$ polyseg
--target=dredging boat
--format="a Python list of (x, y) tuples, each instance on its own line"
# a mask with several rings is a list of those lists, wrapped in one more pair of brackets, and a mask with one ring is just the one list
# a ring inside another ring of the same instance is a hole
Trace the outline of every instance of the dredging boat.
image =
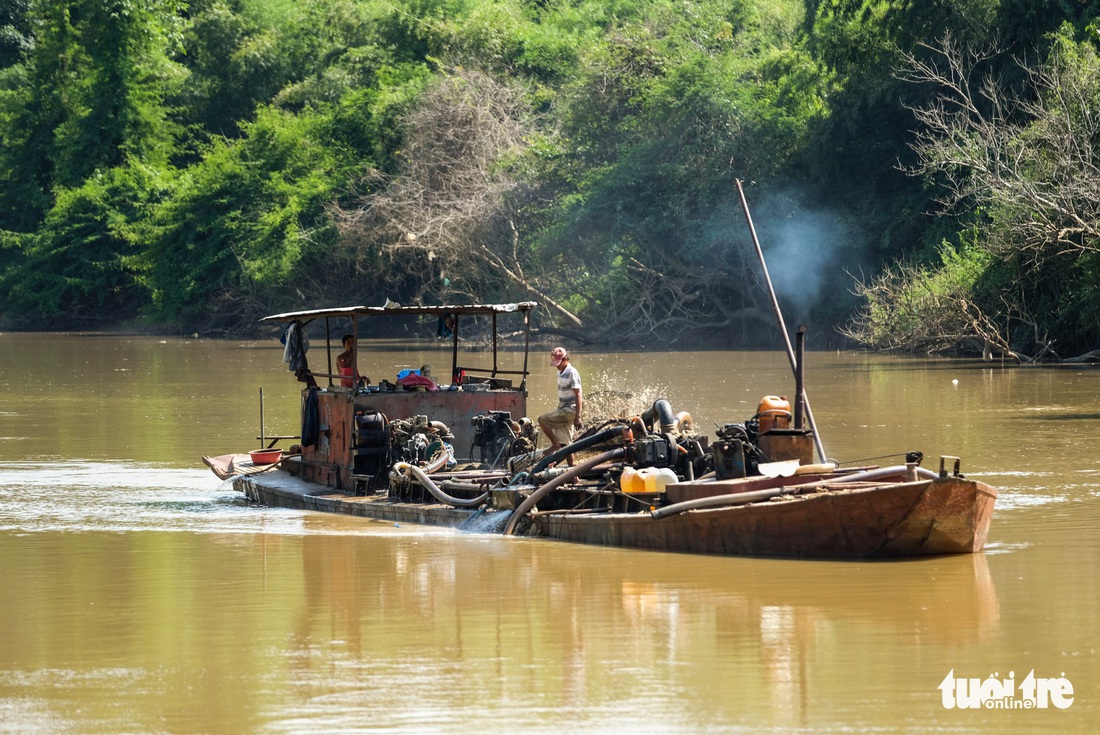
[[(713, 438), (697, 432), (689, 414), (660, 399), (635, 416), (604, 420), (555, 453), (537, 452), (537, 428), (526, 412), (532, 302), (484, 305), (345, 307), (275, 314), (261, 321), (283, 325), (284, 359), (303, 386), (301, 434), (266, 437), (261, 417), (261, 449), (249, 453), (202, 458), (215, 473), (252, 501), (268, 505), (583, 543), (687, 553), (830, 558), (900, 557), (979, 552), (985, 544), (998, 489), (962, 476), (958, 457), (941, 457), (937, 472), (921, 467), (922, 454), (909, 451), (904, 465), (842, 468), (824, 458), (802, 386), (802, 333), (796, 358), (788, 345), (796, 380), (794, 406), (782, 396), (764, 396), (752, 418), (719, 426)], [(363, 319), (412, 318), (423, 328), (435, 321), (437, 336), (453, 339), (448, 382), (438, 383), (425, 367), (374, 383), (361, 373), (358, 349), (345, 350), (333, 366), (333, 326), (348, 324), (356, 346)], [(500, 317), (522, 320), (522, 369), (509, 371), (499, 367)], [(308, 367), (306, 329), (323, 320), (327, 364), (322, 373)], [(475, 332), (490, 346), (460, 354), (464, 329)], [(274, 446), (283, 439), (296, 442), (286, 453)]]

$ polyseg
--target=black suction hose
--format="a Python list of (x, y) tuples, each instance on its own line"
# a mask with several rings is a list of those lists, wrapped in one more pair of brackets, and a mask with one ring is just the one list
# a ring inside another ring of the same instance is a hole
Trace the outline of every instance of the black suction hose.
[(503, 532), (507, 536), (513, 535), (515, 529), (519, 522), (545, 495), (576, 477), (609, 460), (621, 457), (625, 454), (625, 448), (619, 447), (596, 456), (566, 471), (550, 480), (536, 490), (521, 503), (512, 514)]
[(673, 431), (677, 422), (672, 410), (671, 406), (666, 399), (661, 398), (655, 401), (652, 406), (643, 413), (641, 417), (646, 426), (649, 427), (653, 425), (655, 419), (659, 419), (660, 423), (660, 433), (667, 433)]
[(629, 427), (616, 425), (601, 430), (587, 437), (582, 438), (568, 445), (562, 447), (556, 451), (541, 458), (527, 473), (532, 476), (554, 463), (570, 455), (587, 448), (620, 436), (628, 439), (632, 437)]

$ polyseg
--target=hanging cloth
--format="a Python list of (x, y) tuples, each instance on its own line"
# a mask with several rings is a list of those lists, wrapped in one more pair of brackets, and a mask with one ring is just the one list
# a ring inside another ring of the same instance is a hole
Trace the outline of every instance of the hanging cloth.
[(320, 430), (318, 393), (318, 388), (310, 388), (307, 396), (302, 405), (301, 418), (301, 442), (303, 447), (314, 446), (318, 441)]
[(283, 357), (283, 362), (288, 363), (288, 368), (291, 372), (298, 373), (307, 366), (305, 353), (309, 350), (309, 341), (305, 334), (304, 326), (300, 321), (296, 320), (286, 326), (281, 340), (285, 345)]

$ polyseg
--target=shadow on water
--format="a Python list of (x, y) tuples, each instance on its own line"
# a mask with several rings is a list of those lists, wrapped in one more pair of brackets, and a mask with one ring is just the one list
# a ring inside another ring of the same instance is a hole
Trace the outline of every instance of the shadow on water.
[(1064, 371), (1084, 371), (1100, 368), (1096, 363), (1043, 363), (1021, 364), (1009, 361), (984, 361), (979, 358), (923, 357), (899, 357), (863, 352), (839, 353), (844, 358), (842, 364), (833, 364), (829, 356), (837, 353), (808, 351), (806, 360), (809, 367), (828, 365), (832, 368), (844, 372), (858, 373), (867, 372), (944, 372), (948, 371), (959, 372), (993, 370)]
[[(1045, 411), (1042, 412), (1042, 420), (1047, 421), (1093, 421), (1100, 420), (1100, 413), (1086, 413), (1070, 412), (1060, 413)], [(1014, 421), (1025, 421), (1029, 423), (1034, 423), (1036, 419), (1034, 412), (1007, 417), (1007, 420)]]

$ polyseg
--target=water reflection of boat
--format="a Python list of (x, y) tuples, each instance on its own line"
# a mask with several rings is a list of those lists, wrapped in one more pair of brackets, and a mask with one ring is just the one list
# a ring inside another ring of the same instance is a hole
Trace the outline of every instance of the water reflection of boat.
[(582, 606), (591, 617), (630, 622), (649, 629), (662, 620), (673, 630), (696, 621), (712, 621), (729, 632), (762, 631), (775, 635), (781, 620), (828, 620), (830, 625), (885, 628), (893, 641), (905, 637), (924, 643), (957, 644), (985, 642), (999, 634), (1000, 605), (987, 554), (929, 557), (903, 565), (875, 562), (854, 565), (846, 561), (807, 564), (781, 559), (758, 560), (691, 557), (669, 554), (645, 555), (644, 563), (627, 551), (572, 546), (567, 553), (541, 544), (495, 545), (483, 536), (446, 533), (432, 535), (428, 545), (418, 531), (386, 525), (367, 530), (366, 534), (344, 533), (347, 527), (316, 515), (308, 517), (300, 543), (305, 563), (304, 579), (324, 590), (338, 590), (350, 602), (370, 598), (368, 608), (381, 607), (383, 599), (407, 616), (419, 611), (463, 609), (472, 619), (496, 609), (520, 615), (529, 609), (531, 595), (544, 595), (549, 619), (564, 620)]
[[(303, 383), (301, 444), (266, 473), (239, 455), (203, 459), (221, 477), (233, 476), (234, 487), (261, 503), (415, 523), (469, 527), (583, 543), (704, 554), (806, 557), (892, 557), (978, 552), (985, 542), (998, 490), (960, 475), (958, 459), (950, 469), (942, 458), (938, 474), (920, 467), (920, 454), (911, 452), (904, 467), (844, 469), (813, 461), (814, 436), (784, 398), (766, 397), (752, 420), (720, 426), (714, 439), (695, 432), (690, 415), (659, 400), (636, 417), (609, 420), (554, 454), (535, 453), (534, 423), (526, 417), (530, 302), (517, 304), (422, 307), (351, 307), (274, 315), (266, 320), (285, 324), (286, 360)], [(332, 323), (350, 322), (350, 336), (358, 336), (361, 318), (439, 319), (439, 334), (453, 338), (450, 382), (441, 386), (425, 374), (403, 389), (411, 368), (396, 383), (370, 384), (357, 350), (332, 372)], [(498, 317), (522, 316), (524, 341), (522, 370), (503, 370), (498, 360)], [(492, 366), (474, 367), (477, 357), (459, 359), (459, 333), (464, 324), (491, 339)], [(306, 326), (322, 319), (329, 364), (325, 373), (310, 370), (304, 351)], [(554, 466), (576, 456), (576, 467)]]

